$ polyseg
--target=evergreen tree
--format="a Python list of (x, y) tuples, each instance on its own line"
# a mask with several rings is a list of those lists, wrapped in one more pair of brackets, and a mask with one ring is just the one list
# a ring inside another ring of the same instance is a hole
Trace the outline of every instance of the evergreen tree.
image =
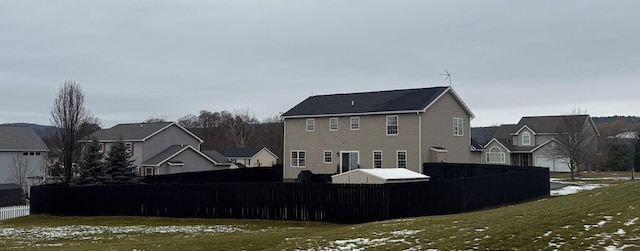
[(78, 170), (79, 176), (74, 178), (72, 183), (76, 185), (103, 185), (106, 179), (106, 174), (104, 168), (103, 159), (104, 155), (100, 152), (101, 148), (98, 140), (94, 139), (87, 147), (85, 154), (82, 157), (79, 163)]
[(133, 171), (135, 167), (132, 164), (133, 161), (129, 160), (129, 154), (127, 153), (127, 149), (123, 141), (118, 141), (112, 145), (107, 155), (105, 163), (105, 171), (108, 178), (105, 183), (110, 184), (131, 184), (138, 183), (140, 179)]

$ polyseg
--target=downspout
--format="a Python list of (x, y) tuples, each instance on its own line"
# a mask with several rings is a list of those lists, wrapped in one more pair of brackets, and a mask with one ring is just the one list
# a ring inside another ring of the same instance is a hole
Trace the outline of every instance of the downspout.
[(416, 113), (418, 116), (419, 131), (418, 132), (418, 157), (419, 171), (422, 175), (423, 171), (422, 154), (422, 117), (420, 112), (416, 112)]
[(283, 148), (282, 162), (283, 174), (282, 181), (284, 182), (286, 175), (286, 169), (287, 171), (286, 165), (287, 161), (286, 156), (287, 147), (286, 149), (286, 130), (286, 119), (287, 118), (283, 119), (283, 141), (284, 139)]

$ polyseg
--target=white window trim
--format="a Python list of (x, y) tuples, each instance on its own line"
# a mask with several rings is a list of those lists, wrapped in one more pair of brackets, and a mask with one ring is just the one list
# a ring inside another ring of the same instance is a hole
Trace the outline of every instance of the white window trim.
[[(527, 131), (526, 131), (522, 133), (521, 141), (522, 145), (525, 145), (530, 146), (532, 143), (531, 138), (531, 134)], [(525, 137), (528, 141), (525, 142)]]
[(453, 136), (464, 136), (464, 119), (459, 117), (453, 117)]
[[(486, 161), (488, 163), (506, 163), (506, 158), (505, 154), (499, 147), (495, 146), (493, 146), (487, 151), (485, 155)], [(491, 155), (498, 155), (493, 157), (495, 157), (500, 160), (497, 161), (493, 161), (491, 160), (496, 158), (492, 158), (488, 157)], [(492, 152), (493, 149), (497, 149), (499, 151), (497, 152)]]
[[(399, 116), (397, 115), (387, 115), (386, 117), (386, 121), (385, 132), (387, 136), (394, 136), (399, 134)], [(393, 117), (395, 117), (396, 125), (396, 133), (394, 134), (390, 134), (389, 131), (390, 123), (389, 125), (390, 120), (389, 119)]]
[[(360, 117), (350, 117), (350, 129), (353, 130), (360, 130)], [(354, 123), (355, 120), (358, 123)], [(356, 127), (353, 126), (356, 125)]]
[(384, 163), (383, 160), (383, 151), (381, 150), (373, 150), (372, 153), (372, 161), (373, 165), (372, 166), (373, 168), (377, 168), (375, 164), (376, 164), (376, 160), (375, 156), (378, 151), (380, 154), (380, 168), (383, 168)]
[[(396, 152), (396, 167), (399, 168), (405, 168), (405, 170), (408, 166), (408, 155), (406, 150), (399, 150), (397, 151)], [(400, 164), (400, 160), (399, 155), (400, 153), (404, 153), (404, 157), (405, 167), (401, 167)]]
[[(333, 151), (331, 150), (324, 150), (323, 153), (323, 163), (328, 164), (334, 163), (333, 162)], [(328, 155), (330, 159), (330, 161), (328, 162), (326, 161), (327, 155), (328, 152), (330, 154)]]
[[(304, 168), (306, 167), (306, 150), (291, 150), (290, 155), (290, 165), (291, 167)], [(300, 165), (300, 153), (304, 153), (304, 165)], [(297, 164), (295, 165), (293, 165), (293, 159), (294, 161), (293, 154), (295, 151), (297, 156), (295, 159), (297, 160)]]
[[(339, 127), (339, 119), (336, 117), (331, 117), (333, 118), (329, 118), (329, 130), (332, 131), (338, 131)], [(332, 121), (335, 121), (335, 129), (331, 127), (333, 126)]]
[(306, 129), (307, 132), (314, 131), (315, 131), (315, 119), (313, 118), (308, 118), (310, 119), (306, 119), (306, 125), (305, 123)]

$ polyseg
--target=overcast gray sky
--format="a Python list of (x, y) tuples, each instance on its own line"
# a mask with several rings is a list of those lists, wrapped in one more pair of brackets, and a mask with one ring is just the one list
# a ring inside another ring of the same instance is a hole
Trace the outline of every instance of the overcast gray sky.
[(43, 1), (1, 0), (0, 5), (0, 123), (21, 122), (49, 124), (50, 110), (59, 87), (66, 80), (73, 80), (80, 84), (85, 94), (87, 108), (108, 127), (125, 122), (140, 122), (155, 114), (171, 120), (206, 109), (212, 111), (250, 109), (260, 120), (286, 111), (310, 95), (397, 89), (449, 85), (441, 75), (446, 68), (453, 76), (453, 87), (475, 114), (472, 126), (479, 126), (517, 122), (521, 116), (564, 114), (575, 109), (585, 110), (593, 116), (640, 115), (640, 1), (275, 1), (113, 1)]

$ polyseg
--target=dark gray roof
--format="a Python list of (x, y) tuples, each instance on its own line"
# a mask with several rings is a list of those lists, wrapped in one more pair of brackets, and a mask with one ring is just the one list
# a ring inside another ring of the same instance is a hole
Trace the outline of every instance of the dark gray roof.
[(558, 131), (561, 127), (564, 119), (573, 117), (585, 121), (589, 118), (589, 115), (560, 115), (556, 116), (544, 116), (526, 117), (522, 117), (518, 124), (519, 128), (512, 132), (513, 133), (520, 129), (526, 125), (527, 126), (536, 133), (562, 133)]
[(226, 157), (217, 151), (213, 150), (209, 150), (207, 151), (202, 151), (202, 153), (203, 153), (218, 163), (230, 163)]
[(7, 183), (5, 184), (0, 184), (0, 190), (11, 190), (18, 189), (22, 190), (22, 187), (20, 185), (13, 183)]
[(177, 145), (173, 145), (163, 151), (148, 159), (142, 162), (141, 165), (150, 165), (154, 166), (159, 165), (168, 158), (183, 150), (186, 146)]
[(265, 147), (245, 147), (243, 148), (231, 148), (219, 149), (218, 152), (224, 156), (228, 158), (244, 157), (247, 158), (251, 157), (258, 153), (258, 152), (264, 148)]
[(397, 90), (370, 92), (340, 94), (312, 96), (303, 101), (282, 115), (282, 117), (297, 116), (313, 116), (337, 114), (357, 114), (362, 113), (385, 112), (415, 111), (424, 109), (441, 95), (450, 88), (448, 87), (432, 87), (426, 88)]
[(99, 140), (114, 140), (137, 141), (141, 141), (152, 135), (157, 132), (166, 127), (172, 124), (172, 122), (160, 122), (156, 123), (143, 123), (121, 124), (116, 125), (111, 128), (107, 129), (102, 129), (96, 132), (89, 136), (89, 138), (96, 138)]
[(0, 126), (0, 151), (48, 151), (46, 144), (42, 140), (35, 132), (34, 130), (28, 127), (8, 126)]

